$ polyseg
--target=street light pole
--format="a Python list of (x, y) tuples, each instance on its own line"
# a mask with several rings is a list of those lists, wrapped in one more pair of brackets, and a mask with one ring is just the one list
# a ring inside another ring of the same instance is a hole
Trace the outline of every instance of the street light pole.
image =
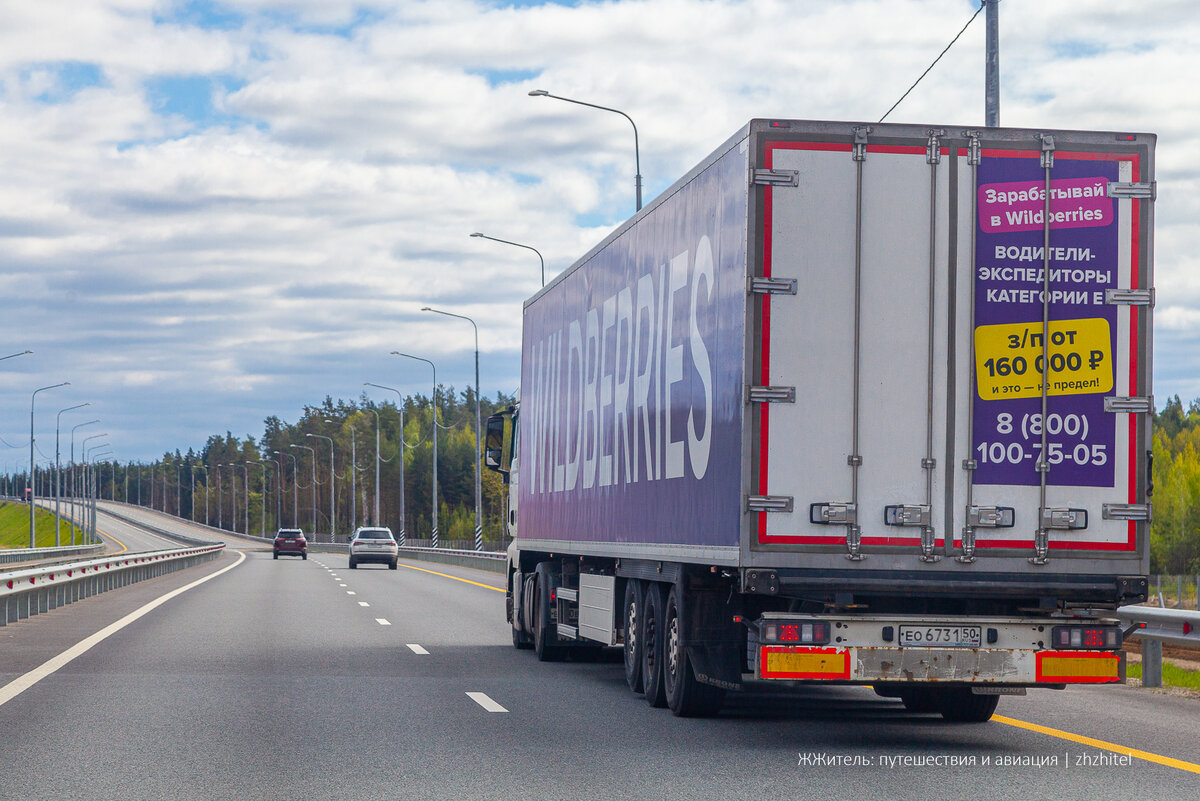
[(74, 439), (75, 431), (79, 428), (99, 423), (100, 419), (97, 419), (74, 426), (71, 431), (71, 466), (70, 470), (71, 496), (70, 514), (72, 518), (72, 545), (75, 545), (75, 532), (78, 527), (78, 522), (75, 509), (76, 504), (77, 486), (75, 478), (75, 458)]
[(531, 246), (494, 237), (478, 232), (474, 232), (469, 235), (470, 237), (487, 239), (493, 241), (527, 249), (533, 251), (538, 257), (541, 264), (541, 281), (543, 288), (545, 285), (545, 272), (544, 259), (541, 252)]
[[(307, 446), (293, 444), (288, 447), (308, 450), (311, 455), (311, 466), (312, 470), (311, 479), (311, 492), (312, 524), (311, 532), (315, 543), (316, 539), (317, 513), (316, 506), (316, 457), (314, 448)], [(297, 526), (299, 525), (297, 518)]]
[(293, 454), (276, 451), (272, 453), (281, 457), (286, 456), (293, 460), (293, 512), (292, 525), (299, 529), (298, 512), (298, 493), (299, 489), (298, 482), (298, 460)]
[(305, 437), (324, 439), (328, 441), (330, 445), (331, 458), (330, 471), (330, 501), (331, 507), (330, 522), (331, 526), (330, 543), (334, 542), (336, 529), (335, 484), (336, 478), (334, 461), (335, 457), (334, 452), (334, 440), (328, 436), (306, 433)]
[(532, 97), (549, 97), (567, 102), (618, 114), (626, 118), (633, 128), (635, 143), (635, 152), (636, 174), (635, 178), (636, 196), (636, 207), (639, 212), (642, 207), (642, 177), (640, 173), (640, 150), (638, 140), (638, 133), (636, 125), (630, 116), (624, 112), (617, 109), (568, 98), (551, 94), (544, 90), (537, 89), (527, 93)]
[[(282, 466), (282, 460), (268, 459), (277, 469), (276, 506), (276, 529), (284, 527), (282, 520), (282, 489), (283, 485)], [(271, 453), (278, 455), (278, 450)]]
[(224, 465), (219, 463), (214, 466), (215, 467), (217, 482), (218, 506), (218, 528), (223, 530), (223, 518), (221, 476), (221, 469)]
[[(352, 448), (350, 466), (349, 472), (351, 484), (350, 505), (350, 532), (352, 533), (356, 528), (356, 505), (357, 501), (356, 490), (356, 474), (357, 470), (356, 455), (356, 443), (355, 430), (352, 417), (347, 417), (348, 424), (352, 442)], [(327, 419), (325, 422), (330, 423), (336, 423), (337, 421)]]
[[(209, 498), (210, 494), (209, 487), (209, 475), (207, 466), (203, 465), (197, 465), (195, 469), (203, 470), (205, 479), (205, 526), (209, 527)], [(192, 492), (193, 502), (193, 510), (194, 508), (194, 497), (196, 490), (196, 486), (193, 482)]]
[(91, 405), (90, 401), (60, 410), (57, 415), (56, 422), (55, 467), (54, 493), (55, 499), (55, 546), (59, 547), (61, 543), (60, 525), (61, 519), (60, 505), (61, 501), (61, 464), (60, 441), (61, 417), (63, 413)]
[(473, 326), (475, 339), (475, 453), (474, 461), (475, 473), (475, 551), (483, 551), (482, 539), (483, 524), (482, 505), (480, 442), (481, 419), (480, 414), (480, 390), (478, 328), (474, 320), (467, 316), (435, 309), (431, 307), (423, 307), (421, 311), (427, 311), (468, 321)]
[(380, 418), (377, 410), (372, 408), (367, 410), (371, 412), (375, 415), (376, 422), (375, 435), (375, 473), (374, 490), (373, 525), (377, 526), (380, 525), (380, 436)]
[(262, 501), (260, 504), (260, 537), (265, 537), (265, 508), (267, 491), (266, 486), (267, 481), (266, 476), (266, 463), (258, 460), (249, 460), (246, 464), (256, 464), (262, 468), (262, 494), (261, 492)]
[(32, 549), (36, 547), (35, 538), (35, 503), (37, 492), (34, 470), (35, 466), (34, 457), (35, 446), (34, 427), (34, 412), (36, 396), (38, 393), (52, 389), (70, 385), (69, 381), (36, 389), (31, 396), (30, 431), (30, 493), (29, 528), (30, 543), (29, 547)]
[(404, 547), (406, 540), (405, 484), (404, 461), (405, 440), (404, 435), (404, 417), (403, 396), (399, 389), (364, 381), (364, 386), (370, 386), (397, 393), (397, 408), (400, 422), (398, 460), (399, 464), (399, 506), (400, 524), (398, 534), (401, 547)]
[(433, 459), (432, 482), (432, 532), (431, 541), (433, 549), (438, 547), (438, 453), (437, 389), (436, 366), (431, 360), (393, 350), (392, 354), (424, 362), (430, 365), (433, 371), (433, 392), (431, 400), (432, 409)]

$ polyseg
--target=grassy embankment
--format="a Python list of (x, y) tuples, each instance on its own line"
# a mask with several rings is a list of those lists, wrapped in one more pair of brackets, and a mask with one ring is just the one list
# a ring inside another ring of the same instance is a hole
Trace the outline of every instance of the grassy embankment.
[[(0, 503), (0, 549), (20, 549), (29, 547), (29, 506), (23, 503), (18, 503), (5, 501)], [(55, 519), (52, 511), (37, 508), (35, 515), (36, 547), (52, 547), (55, 543)], [(71, 545), (71, 523), (64, 518), (61, 524), (60, 542), (65, 545)], [(77, 534), (77, 542), (81, 542), (81, 534)]]
[[(1200, 691), (1200, 671), (1186, 670), (1164, 659), (1162, 669), (1163, 686), (1180, 687)], [(1132, 663), (1127, 665), (1127, 677), (1142, 679), (1142, 663)]]

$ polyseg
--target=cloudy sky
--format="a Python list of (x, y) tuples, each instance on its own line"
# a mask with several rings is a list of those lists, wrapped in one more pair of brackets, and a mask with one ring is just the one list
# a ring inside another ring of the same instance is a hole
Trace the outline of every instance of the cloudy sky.
[[(387, 354), (398, 349), (433, 359), (441, 382), (462, 388), (473, 381), (470, 325), (419, 311), (426, 304), (471, 316), (479, 323), (484, 394), (518, 388), (520, 302), (540, 286), (534, 253), (467, 236), (475, 231), (536, 246), (553, 276), (633, 212), (632, 128), (620, 117), (526, 94), (533, 88), (623, 109), (637, 122), (648, 200), (753, 117), (877, 121), (976, 11), (977, 0), (619, 0), (557, 3), (468, 0), (0, 0), (0, 356), (29, 349), (36, 353), (0, 363), (0, 470), (27, 463), (30, 392), (66, 380), (73, 386), (38, 395), (38, 447), (53, 456), (55, 412), (80, 402), (93, 407), (64, 414), (64, 427), (99, 416), (118, 460), (149, 460), (176, 448), (200, 447), (210, 433), (260, 434), (266, 415), (296, 421), (304, 404), (359, 396), (364, 380), (428, 394), (429, 368)], [(1006, 0), (1001, 4), (1002, 125), (1147, 131), (1158, 133), (1155, 396), (1200, 397), (1200, 91), (1200, 10), (1194, 1)], [(888, 121), (983, 125), (983, 14)]]

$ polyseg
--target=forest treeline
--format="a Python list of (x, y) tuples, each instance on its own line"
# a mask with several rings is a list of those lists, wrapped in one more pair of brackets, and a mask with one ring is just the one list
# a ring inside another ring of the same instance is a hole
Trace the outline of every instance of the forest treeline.
[[(319, 405), (305, 406), (298, 422), (288, 423), (276, 416), (267, 417), (261, 437), (211, 434), (201, 451), (169, 452), (153, 464), (118, 465), (102, 472), (101, 497), (114, 497), (186, 517), (244, 533), (274, 532), (278, 527), (298, 527), (310, 534), (315, 530), (326, 540), (333, 520), (339, 541), (359, 525), (383, 525), (414, 540), (431, 538), (433, 436), (432, 407), (428, 396), (407, 396), (400, 402), (376, 402), (364, 395), (352, 402), (328, 397)], [(475, 397), (472, 389), (462, 392), (438, 386), (438, 484), (440, 541), (473, 541), (475, 524)], [(499, 544), (506, 505), (505, 487), (498, 473), (482, 470), (484, 539)], [(499, 392), (494, 399), (481, 398), (480, 415), (485, 424), (489, 415), (515, 401)], [(379, 514), (375, 516), (377, 427)], [(404, 520), (400, 521), (402, 463)], [(330, 482), (334, 487), (331, 516)]]
[(1200, 398), (1193, 400), (1185, 409), (1179, 397), (1175, 396), (1168, 401), (1163, 410), (1154, 417), (1152, 454), (1153, 458), (1153, 515), (1151, 527), (1151, 573), (1176, 574), (1200, 574)]

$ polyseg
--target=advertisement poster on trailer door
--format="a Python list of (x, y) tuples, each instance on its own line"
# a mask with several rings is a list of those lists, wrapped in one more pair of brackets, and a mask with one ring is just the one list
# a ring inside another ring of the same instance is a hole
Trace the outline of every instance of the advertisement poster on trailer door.
[(1105, 290), (1118, 286), (1118, 230), (1115, 201), (1107, 197), (1107, 184), (1118, 179), (1118, 162), (1056, 157), (1050, 186), (1050, 253), (1049, 370), (1043, 370), (1043, 301), (1045, 174), (1036, 154), (1013, 157), (985, 154), (979, 167), (975, 294), (975, 384), (973, 436), (976, 484), (1039, 485), (1037, 466), (1042, 446), (1042, 377), (1047, 379), (1046, 443), (1049, 485), (1106, 487), (1114, 485), (1115, 415), (1104, 412), (1103, 396), (1114, 394), (1117, 308), (1105, 303)]

